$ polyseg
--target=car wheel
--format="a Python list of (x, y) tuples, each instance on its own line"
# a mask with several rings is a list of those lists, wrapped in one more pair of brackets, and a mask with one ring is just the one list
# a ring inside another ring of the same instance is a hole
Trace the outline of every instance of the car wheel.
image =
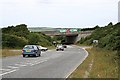
[(25, 53), (24, 55), (23, 53), (23, 57), (26, 57)]
[(40, 57), (41, 55), (42, 54), (37, 55)]
[(39, 55), (36, 54), (33, 56), (37, 57)]

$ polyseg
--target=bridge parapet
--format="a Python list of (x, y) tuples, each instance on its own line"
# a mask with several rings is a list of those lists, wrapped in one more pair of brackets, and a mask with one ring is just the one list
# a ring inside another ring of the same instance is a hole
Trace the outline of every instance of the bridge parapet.
[(72, 32), (74, 33), (68, 32), (62, 33), (54, 31), (47, 31), (43, 32), (43, 33), (50, 36), (66, 36), (73, 35), (86, 34), (91, 34), (93, 32), (91, 31), (86, 31), (76, 32)]

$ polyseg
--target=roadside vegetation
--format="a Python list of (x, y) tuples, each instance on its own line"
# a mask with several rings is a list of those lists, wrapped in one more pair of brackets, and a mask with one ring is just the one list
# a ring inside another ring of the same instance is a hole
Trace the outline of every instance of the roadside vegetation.
[(69, 80), (72, 80), (73, 77), (73, 79), (74, 80), (74, 78), (118, 78), (118, 60), (116, 60), (115, 56), (116, 58), (116, 56), (115, 52), (99, 48), (95, 48), (95, 47), (90, 49), (85, 49), (88, 51), (89, 55), (83, 63), (68, 77), (72, 79)]
[(14, 54), (14, 53), (9, 52), (9, 49), (21, 49), (26, 45), (31, 45), (29, 44), (36, 45), (40, 45), (44, 47), (46, 47), (55, 48), (52, 46), (55, 46), (51, 43), (53, 42), (52, 38), (40, 32), (30, 32), (27, 27), (28, 26), (24, 24), (20, 24), (20, 25), (13, 26), (9, 26), (5, 28), (2, 28), (2, 50), (3, 48), (2, 54), (3, 56), (7, 56), (16, 55), (20, 53), (19, 51)]
[[(68, 77), (71, 78), (118, 78), (120, 76), (119, 73), (119, 69), (118, 69), (120, 61), (120, 23), (118, 23), (114, 25), (111, 23), (110, 22), (107, 26), (101, 27), (97, 26), (93, 31), (91, 35), (86, 37), (87, 38), (83, 38), (79, 41), (78, 41), (77, 45), (87, 45), (91, 46), (92, 44), (93, 48), (89, 49), (85, 49), (88, 51), (89, 55), (83, 63)], [(95, 43), (92, 41), (96, 40), (99, 41)]]
[(48, 48), (47, 46), (48, 50), (55, 49), (55, 46), (48, 46)]
[(103, 27), (99, 27), (95, 29), (91, 35), (85, 38), (83, 38), (77, 43), (79, 44), (94, 45), (93, 40), (98, 40), (98, 44), (94, 46), (101, 48), (103, 48), (109, 50), (117, 51), (119, 55), (120, 53), (120, 23), (118, 23), (114, 25), (111, 23), (110, 22), (107, 26)]
[(23, 50), (17, 49), (16, 50), (10, 49), (3, 49), (2, 51), (2, 55), (0, 55), (2, 57), (14, 56), (21, 55), (22, 51)]
[(15, 26), (9, 26), (6, 28), (2, 28), (2, 48), (23, 48), (23, 46), (27, 44), (31, 44), (40, 45), (45, 47), (48, 46), (52, 46), (52, 41), (51, 37), (47, 36), (44, 34), (39, 32), (39, 33), (30, 32), (27, 27), (27, 25), (23, 24)]

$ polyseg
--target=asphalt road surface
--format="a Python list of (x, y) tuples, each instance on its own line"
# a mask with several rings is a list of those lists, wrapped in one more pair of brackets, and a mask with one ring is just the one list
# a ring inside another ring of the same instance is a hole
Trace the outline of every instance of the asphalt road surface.
[(88, 53), (83, 49), (77, 46), (73, 45), (72, 46), (68, 46), (68, 48), (67, 48), (63, 51), (49, 50), (51, 51), (42, 52), (42, 56), (40, 57), (33, 57), (23, 58), (22, 55), (18, 56), (3, 58), (2, 61), (2, 69), (0, 69), (0, 71), (2, 71), (2, 73), (0, 75), (1, 76), (3, 77), (1, 78), (66, 78), (81, 64), (85, 59), (88, 55)]

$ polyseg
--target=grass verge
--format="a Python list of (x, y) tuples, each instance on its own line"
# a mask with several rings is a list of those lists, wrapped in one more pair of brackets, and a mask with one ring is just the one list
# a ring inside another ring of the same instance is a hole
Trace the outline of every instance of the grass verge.
[(0, 56), (3, 57), (14, 56), (21, 55), (22, 54), (22, 50), (17, 50), (13, 49), (15, 50), (11, 49), (2, 49), (2, 54)]
[(70, 78), (70, 80), (73, 78), (73, 79), (76, 78), (118, 78), (118, 60), (116, 56), (117, 56), (116, 53), (116, 52), (106, 50), (98, 48), (93, 48), (89, 49), (85, 49), (88, 51), (89, 55), (83, 63), (67, 78)]
[(55, 46), (50, 46), (46, 48), (48, 48), (48, 50), (55, 49)]

